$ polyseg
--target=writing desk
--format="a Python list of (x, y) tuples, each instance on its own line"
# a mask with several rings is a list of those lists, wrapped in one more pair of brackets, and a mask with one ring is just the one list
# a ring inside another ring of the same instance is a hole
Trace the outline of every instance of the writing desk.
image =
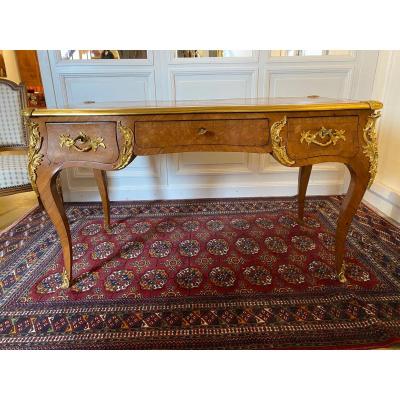
[(336, 233), (336, 265), (339, 281), (346, 282), (343, 260), (346, 236), (352, 219), (366, 190), (373, 182), (377, 169), (377, 135), (374, 127), (383, 104), (375, 101), (357, 101), (326, 99), (314, 95), (307, 98), (281, 98), (195, 102), (161, 102), (82, 105), (76, 108), (64, 109), (25, 109), (24, 115), (29, 133), (28, 169), (32, 185), (55, 227), (60, 238), (64, 260), (63, 287), (71, 286), (72, 248), (70, 232), (61, 197), (57, 185), (57, 176), (62, 169), (72, 167), (88, 167), (94, 170), (103, 205), (105, 228), (109, 226), (109, 207), (105, 171), (123, 169), (138, 156), (182, 152), (207, 151), (269, 153), (281, 164), (290, 167), (299, 167), (298, 209), (299, 219), (303, 219), (305, 195), (313, 163), (343, 162), (350, 171), (351, 181), (340, 211)]

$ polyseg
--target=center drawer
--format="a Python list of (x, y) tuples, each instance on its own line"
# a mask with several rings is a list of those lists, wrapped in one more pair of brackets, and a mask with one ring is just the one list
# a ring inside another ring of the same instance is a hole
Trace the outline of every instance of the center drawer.
[(137, 121), (135, 124), (135, 145), (139, 148), (162, 148), (179, 146), (214, 145), (245, 146), (265, 146), (268, 141), (268, 119), (249, 119), (224, 119), (164, 121)]

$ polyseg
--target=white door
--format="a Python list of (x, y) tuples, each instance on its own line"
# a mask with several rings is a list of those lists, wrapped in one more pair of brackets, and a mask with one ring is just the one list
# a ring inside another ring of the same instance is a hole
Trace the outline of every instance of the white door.
[[(118, 59), (94, 59), (88, 51), (64, 51), (38, 51), (48, 107), (62, 107), (87, 101), (101, 102), (147, 100), (182, 100), (320, 95), (333, 98), (370, 99), (378, 55), (378, 51), (226, 51), (118, 51)], [(256, 196), (277, 196), (294, 195), (297, 190), (297, 168), (282, 167), (268, 155), (237, 153), (181, 153), (168, 155), (137, 157), (132, 164), (122, 171), (108, 173), (111, 200), (161, 199), (176, 198)], [(66, 201), (100, 200), (91, 170), (75, 168), (63, 173), (63, 183)], [(343, 192), (344, 168), (341, 164), (324, 164), (313, 167), (308, 194), (338, 194)], [(133, 53), (139, 58), (126, 58)]]

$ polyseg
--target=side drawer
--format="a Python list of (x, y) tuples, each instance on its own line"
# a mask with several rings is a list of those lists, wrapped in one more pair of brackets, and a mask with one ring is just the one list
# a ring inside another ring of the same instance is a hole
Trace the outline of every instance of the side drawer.
[(63, 123), (58, 123), (52, 122), (46, 124), (48, 138), (49, 156), (53, 162), (76, 161), (84, 161), (104, 163), (114, 163), (118, 158), (117, 127), (116, 122), (111, 122)]
[(322, 156), (341, 156), (347, 158), (354, 156), (358, 150), (358, 116), (326, 117), (318, 117), (288, 118), (287, 127), (287, 152), (290, 159), (297, 160)]
[(135, 145), (139, 148), (168, 148), (176, 146), (207, 145), (251, 146), (265, 146), (268, 142), (269, 132), (268, 119), (252, 119), (214, 119), (192, 120), (168, 121), (139, 121), (135, 123)]

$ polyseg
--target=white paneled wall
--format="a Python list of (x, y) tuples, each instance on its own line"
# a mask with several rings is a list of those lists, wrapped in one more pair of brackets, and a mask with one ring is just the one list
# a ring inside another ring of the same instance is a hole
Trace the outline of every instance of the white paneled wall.
[[(177, 59), (173, 51), (149, 51), (147, 60), (112, 60), (70, 61), (62, 60), (58, 51), (38, 51), (48, 107), (61, 107), (86, 101), (106, 102), (113, 101), (152, 100), (185, 100), (298, 96), (316, 95), (357, 99), (371, 99), (378, 51), (354, 51), (351, 55), (310, 57), (271, 57), (270, 51), (254, 51), (250, 57)], [(139, 157), (123, 171), (108, 173), (111, 200), (135, 199), (294, 195), (297, 189), (297, 168), (282, 167), (268, 155), (236, 153), (183, 153), (160, 156)], [(65, 198), (72, 201), (85, 200), (100, 200), (91, 170), (73, 169), (63, 173)], [(344, 167), (338, 164), (327, 164), (314, 167), (309, 187), (309, 194), (328, 194), (341, 193), (343, 189)]]
[(366, 194), (365, 199), (378, 208), (387, 215), (400, 223), (400, 159), (399, 155), (400, 149), (400, 51), (380, 51), (379, 59), (373, 94), (376, 99), (382, 101), (384, 105), (381, 118), (378, 122), (377, 127), (379, 134), (379, 154), (378, 173), (374, 183), (371, 188)]
[(61, 77), (64, 88), (66, 97), (70, 103), (81, 103), (88, 100), (88, 95), (91, 101), (99, 102), (120, 101), (123, 99), (127, 101), (136, 101), (146, 99), (154, 98), (154, 78), (152, 73), (148, 72), (141, 73), (139, 72), (122, 74), (117, 71), (113, 73), (97, 73), (76, 75), (68, 74)]
[(208, 69), (170, 69), (170, 83), (171, 85), (170, 98), (174, 100), (190, 100), (197, 99), (201, 100), (214, 99), (245, 98), (250, 98), (257, 97), (257, 69), (253, 68)]

